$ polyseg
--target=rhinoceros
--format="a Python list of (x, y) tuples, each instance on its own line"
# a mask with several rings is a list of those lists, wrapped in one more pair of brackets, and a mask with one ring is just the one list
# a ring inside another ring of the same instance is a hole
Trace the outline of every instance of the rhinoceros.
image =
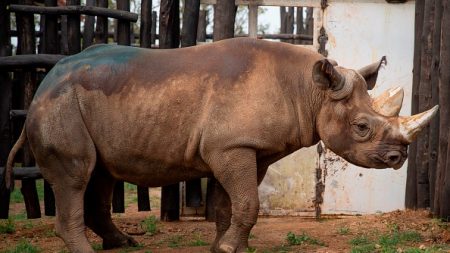
[(400, 168), (407, 157), (407, 147), (436, 113), (437, 107), (417, 115), (406, 117), (398, 116), (404, 92), (400, 89), (394, 89), (373, 100), (366, 91), (374, 86), (380, 67), (386, 63), (385, 58), (359, 70), (347, 69), (313, 51), (289, 44), (251, 39), (239, 38), (188, 48), (164, 50), (154, 50), (112, 45), (97, 45), (59, 61), (47, 75), (38, 89), (30, 106), (24, 128), (8, 159), (6, 185), (11, 186), (12, 162), (17, 151), (27, 139), (43, 176), (51, 185), (56, 199), (56, 231), (71, 252), (94, 252), (85, 236), (85, 225), (102, 238), (104, 249), (137, 244), (134, 239), (118, 230), (112, 222), (110, 213), (112, 190), (117, 179), (143, 186), (154, 187), (202, 177), (214, 177), (218, 182), (216, 189), (216, 237), (211, 248), (212, 252), (243, 252), (248, 246), (248, 235), (257, 220), (259, 205), (257, 188), (263, 179), (269, 165), (299, 149), (313, 145), (321, 141), (330, 149), (351, 163), (368, 168)]

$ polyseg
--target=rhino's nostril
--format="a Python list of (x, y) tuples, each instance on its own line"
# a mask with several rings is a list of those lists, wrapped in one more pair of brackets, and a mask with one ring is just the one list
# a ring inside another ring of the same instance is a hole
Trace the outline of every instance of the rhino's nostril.
[(389, 165), (393, 165), (398, 163), (400, 162), (402, 158), (402, 154), (398, 151), (391, 151), (386, 154), (387, 162)]

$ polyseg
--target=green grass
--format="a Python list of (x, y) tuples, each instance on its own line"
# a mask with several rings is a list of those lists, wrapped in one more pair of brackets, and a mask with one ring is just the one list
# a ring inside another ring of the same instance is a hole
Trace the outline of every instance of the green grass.
[(338, 227), (337, 233), (341, 235), (348, 235), (350, 233), (350, 229), (347, 227), (340, 227), (339, 229)]
[(103, 250), (103, 247), (101, 243), (94, 243), (96, 244), (92, 244), (92, 248), (96, 251), (101, 250)]
[(147, 234), (152, 235), (158, 233), (157, 218), (153, 215), (146, 218), (146, 219), (141, 222), (141, 226)]
[(11, 234), (15, 232), (15, 227), (14, 220), (10, 218), (8, 220), (4, 220), (0, 221), (0, 234)]
[(201, 239), (196, 239), (192, 241), (189, 244), (189, 246), (206, 246), (209, 244)]
[(30, 243), (28, 241), (22, 240), (14, 247), (16, 248), (6, 250), (1, 253), (38, 253), (42, 251), (38, 248), (39, 247), (34, 246)]
[(256, 237), (254, 234), (250, 233), (248, 239), (255, 239)]
[[(16, 186), (10, 196), (10, 202), (13, 203), (23, 203), (24, 201), (23, 196), (20, 190), (21, 189), (17, 187)], [(43, 201), (44, 197), (44, 183), (43, 179), (38, 179), (40, 180), (36, 180), (36, 188), (39, 200), (39, 201)]]
[[(399, 231), (398, 226), (394, 224), (388, 227), (390, 232), (383, 234), (379, 235), (378, 238), (372, 240), (365, 235), (359, 235), (348, 242), (353, 246), (351, 250), (352, 253), (382, 252), (385, 253), (395, 253), (399, 247), (403, 247), (409, 244), (419, 242), (423, 240), (422, 236), (419, 232), (412, 230), (403, 231)], [(428, 252), (426, 251), (422, 251), (419, 249), (413, 248), (408, 249), (410, 253), (419, 252)]]
[(356, 238), (351, 239), (349, 243), (354, 246), (356, 246), (368, 244), (370, 243), (370, 241), (368, 237), (364, 235), (359, 235), (355, 237)]
[(304, 232), (300, 235), (297, 235), (289, 231), (286, 237), (286, 241), (287, 241), (289, 245), (300, 245), (307, 244), (314, 245), (325, 246), (325, 244), (319, 240), (308, 235)]
[(257, 252), (257, 249), (256, 248), (248, 247), (245, 252), (248, 253), (253, 253)]
[(25, 211), (23, 211), (23, 212), (9, 216), (12, 217), (10, 218), (16, 221), (22, 220), (26, 220), (27, 219), (27, 215)]
[(173, 248), (177, 248), (181, 246), (181, 241), (182, 243), (183, 237), (180, 235), (173, 235), (175, 236), (171, 236), (167, 241), (168, 241), (168, 247)]
[(370, 253), (375, 252), (376, 248), (374, 244), (372, 243), (368, 244), (360, 245), (352, 247), (351, 252), (352, 253)]

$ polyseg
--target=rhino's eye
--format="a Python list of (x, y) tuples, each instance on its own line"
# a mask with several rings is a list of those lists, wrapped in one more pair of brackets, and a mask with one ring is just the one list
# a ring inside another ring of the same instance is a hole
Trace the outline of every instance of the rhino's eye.
[[(370, 128), (369, 123), (365, 120), (360, 120), (358, 121), (353, 123), (354, 132), (356, 133), (356, 137), (362, 141), (364, 141), (366, 137), (368, 137), (370, 132)], [(363, 140), (359, 138), (364, 138), (364, 140)]]
[(362, 132), (368, 130), (368, 125), (365, 123), (359, 123), (358, 125), (357, 123), (358, 130)]

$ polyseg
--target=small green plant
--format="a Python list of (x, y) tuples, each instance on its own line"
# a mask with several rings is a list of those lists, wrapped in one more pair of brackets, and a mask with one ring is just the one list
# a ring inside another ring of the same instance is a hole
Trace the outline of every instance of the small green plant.
[(271, 251), (266, 250), (266, 251), (263, 252), (267, 253), (275, 252), (280, 253), (287, 253), (292, 251), (289, 245), (282, 244), (282, 245), (277, 246), (273, 247)]
[(351, 239), (349, 243), (354, 246), (365, 245), (370, 243), (370, 240), (366, 237), (368, 236), (363, 235), (359, 235), (355, 237), (356, 238)]
[(369, 243), (369, 244), (360, 245), (352, 247), (351, 252), (352, 253), (371, 253), (375, 252), (376, 248), (374, 244), (373, 243)]
[(256, 248), (248, 247), (245, 252), (248, 253), (253, 253), (257, 252), (257, 249)]
[(255, 239), (256, 237), (254, 234), (250, 233), (248, 239)]
[(92, 245), (92, 247), (95, 251), (102, 250), (103, 250), (103, 248), (102, 244), (96, 243)]
[(158, 231), (157, 222), (157, 218), (153, 215), (146, 218), (146, 219), (142, 221), (141, 226), (147, 233), (147, 234), (152, 235), (156, 234)]
[(7, 251), (2, 251), (5, 253), (38, 253), (42, 251), (38, 248), (39, 247), (34, 246), (30, 243), (28, 241), (22, 240), (14, 247), (16, 248), (5, 250)]
[(289, 232), (286, 237), (286, 239), (289, 245), (298, 245), (309, 244), (314, 245), (325, 246), (325, 244), (319, 240), (308, 235), (304, 232), (300, 235), (297, 235), (291, 232)]
[(171, 236), (168, 240), (168, 247), (172, 248), (176, 248), (180, 247), (180, 244), (182, 240), (183, 239), (181, 235), (173, 235), (175, 236)]
[(201, 239), (196, 239), (194, 240), (190, 243), (189, 242), (189, 246), (205, 246), (209, 244)]
[(3, 234), (8, 233), (6, 234), (11, 234), (15, 232), (15, 225), (13, 219), (9, 218), (9, 219), (5, 221), (1, 221), (0, 224), (0, 234)]
[(339, 229), (338, 227), (338, 231), (337, 229), (338, 234), (342, 235), (346, 235), (350, 233), (350, 229), (347, 227), (340, 227)]

